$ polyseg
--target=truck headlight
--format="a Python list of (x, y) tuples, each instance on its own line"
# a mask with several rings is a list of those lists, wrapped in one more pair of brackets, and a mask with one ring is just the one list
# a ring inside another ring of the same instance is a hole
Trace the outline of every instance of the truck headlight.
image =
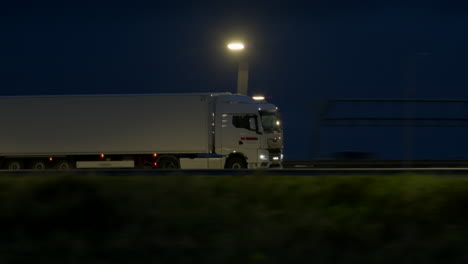
[(259, 157), (260, 160), (268, 160), (268, 156), (263, 154), (260, 154)]

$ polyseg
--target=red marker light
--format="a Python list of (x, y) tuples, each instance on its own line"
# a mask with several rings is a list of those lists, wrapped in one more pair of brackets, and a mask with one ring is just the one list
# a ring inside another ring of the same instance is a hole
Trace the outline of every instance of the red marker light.
[(157, 167), (158, 163), (157, 165), (157, 162), (154, 162), (153, 165), (155, 167)]

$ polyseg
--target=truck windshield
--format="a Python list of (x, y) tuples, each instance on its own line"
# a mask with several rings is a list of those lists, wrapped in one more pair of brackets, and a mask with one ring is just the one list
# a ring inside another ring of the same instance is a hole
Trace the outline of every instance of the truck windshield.
[(263, 129), (265, 133), (281, 132), (282, 130), (282, 126), (280, 117), (278, 112), (273, 110), (269, 111), (260, 111), (260, 113), (262, 124)]

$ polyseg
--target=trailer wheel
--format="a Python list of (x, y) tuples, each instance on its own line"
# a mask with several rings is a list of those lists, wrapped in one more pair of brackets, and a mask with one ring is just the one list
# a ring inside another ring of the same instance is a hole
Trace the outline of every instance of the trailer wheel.
[(244, 158), (237, 156), (236, 157), (232, 157), (227, 160), (226, 164), (226, 168), (231, 169), (242, 169), (247, 168), (247, 163)]
[(31, 163), (31, 169), (38, 170), (45, 170), (47, 166), (45, 161), (41, 160), (36, 160)]
[(9, 170), (19, 170), (24, 168), (23, 165), (22, 161), (20, 160), (11, 160), (7, 161), (6, 169), (7, 168)]
[(68, 160), (60, 160), (56, 163), (55, 168), (61, 170), (65, 170), (72, 169), (73, 167), (72, 162)]
[(180, 167), (178, 159), (174, 157), (170, 156), (164, 156), (160, 158), (158, 163), (158, 167), (164, 169), (179, 169)]

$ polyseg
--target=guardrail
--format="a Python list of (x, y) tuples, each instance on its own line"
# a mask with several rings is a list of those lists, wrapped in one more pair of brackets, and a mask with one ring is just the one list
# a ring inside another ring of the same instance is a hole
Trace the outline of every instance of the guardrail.
[(461, 168), (468, 167), (468, 160), (297, 160), (295, 161), (283, 161), (283, 168)]

